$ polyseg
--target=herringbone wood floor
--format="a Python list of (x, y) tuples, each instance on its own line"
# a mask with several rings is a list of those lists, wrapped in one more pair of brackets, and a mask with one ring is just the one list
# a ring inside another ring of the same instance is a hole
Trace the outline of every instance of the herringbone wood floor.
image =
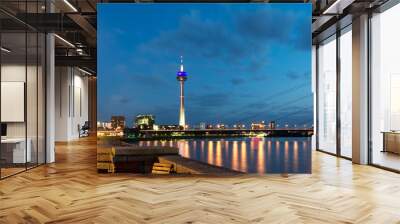
[(83, 141), (57, 145), (57, 163), (40, 167), (10, 178), (0, 181), (0, 223), (173, 223), (382, 223), (400, 223), (400, 175), (368, 166), (351, 165), (351, 162), (318, 152), (313, 152), (313, 175), (290, 175), (286, 177), (278, 175), (270, 175), (262, 177), (244, 175), (239, 177), (144, 177), (125, 174), (96, 174), (96, 146), (94, 140), (87, 139)]

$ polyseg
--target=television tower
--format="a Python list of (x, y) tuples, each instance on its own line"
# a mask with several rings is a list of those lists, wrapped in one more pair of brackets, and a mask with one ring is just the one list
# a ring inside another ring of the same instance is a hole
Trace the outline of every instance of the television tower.
[(179, 121), (179, 125), (183, 127), (185, 130), (186, 126), (185, 118), (184, 99), (184, 83), (187, 79), (187, 74), (184, 70), (183, 61), (183, 56), (181, 56), (180, 59), (181, 63), (180, 65), (180, 69), (177, 73), (177, 80), (179, 81), (180, 85), (180, 102)]

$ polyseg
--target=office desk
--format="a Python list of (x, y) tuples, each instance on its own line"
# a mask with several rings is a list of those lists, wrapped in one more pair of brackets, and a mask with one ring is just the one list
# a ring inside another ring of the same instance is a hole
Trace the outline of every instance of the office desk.
[(1, 139), (1, 157), (6, 160), (7, 163), (22, 163), (31, 162), (31, 143), (32, 145), (31, 139), (27, 138), (27, 148), (25, 151), (25, 138), (8, 138), (4, 139)]
[(383, 134), (383, 152), (390, 152), (398, 154), (400, 154), (400, 132), (396, 131), (397, 132), (393, 132), (389, 131), (391, 132), (382, 132)]

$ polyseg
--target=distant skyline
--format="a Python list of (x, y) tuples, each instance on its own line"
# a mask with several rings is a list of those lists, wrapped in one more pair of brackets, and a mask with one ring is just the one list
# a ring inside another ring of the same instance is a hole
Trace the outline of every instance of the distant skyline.
[(283, 124), (311, 125), (313, 121), (313, 102), (311, 90), (311, 4), (253, 4), (98, 4), (98, 120), (109, 121), (112, 115), (124, 115), (127, 119), (127, 125), (131, 127), (134, 117), (138, 114), (155, 114), (157, 124), (178, 124), (179, 114), (179, 84), (175, 77), (180, 65), (180, 55), (184, 57), (185, 70), (188, 74), (188, 79), (185, 83), (185, 98), (186, 124), (197, 125), (201, 122), (233, 124), (264, 120), (266, 122), (273, 120)]

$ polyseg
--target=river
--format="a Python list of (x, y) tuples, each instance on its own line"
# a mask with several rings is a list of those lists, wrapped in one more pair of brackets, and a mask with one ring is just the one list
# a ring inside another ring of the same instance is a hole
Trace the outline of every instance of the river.
[(247, 173), (257, 173), (261, 174), (268, 173), (311, 173), (311, 138), (303, 137), (296, 138), (296, 137), (283, 138), (275, 137), (254, 137), (252, 138), (227, 138), (205, 139), (194, 139), (145, 141), (140, 141), (135, 144), (143, 146), (174, 146), (179, 148), (179, 152), (181, 156), (206, 163), (231, 169)]

